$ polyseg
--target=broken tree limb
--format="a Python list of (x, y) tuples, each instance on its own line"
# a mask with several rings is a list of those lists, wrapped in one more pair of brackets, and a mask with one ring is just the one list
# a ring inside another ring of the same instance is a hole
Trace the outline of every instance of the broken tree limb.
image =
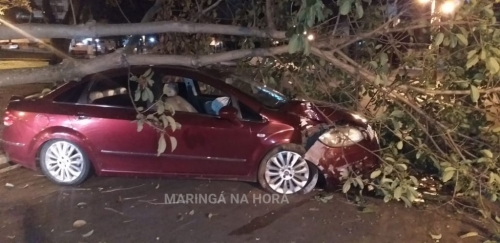
[(60, 64), (41, 68), (20, 69), (4, 70), (0, 71), (0, 87), (4, 86), (34, 83), (48, 83), (58, 81), (66, 81), (79, 79), (87, 75), (111, 69), (127, 67), (129, 65), (177, 65), (191, 67), (197, 67), (249, 57), (279, 55), (288, 51), (287, 45), (270, 48), (246, 49), (225, 52), (216, 54), (199, 56), (179, 55), (156, 55), (152, 54), (132, 55), (128, 55), (118, 52), (104, 55), (93, 59), (77, 61), (66, 60)]
[(213, 24), (197, 23), (174, 21), (158, 21), (160, 22), (137, 23), (115, 24), (105, 24), (89, 23), (81, 25), (38, 24), (0, 25), (0, 39), (10, 39), (27, 38), (31, 39), (52, 38), (66, 38), (70, 39), (75, 38), (112, 36), (135, 35), (142, 35), (154, 33), (168, 33), (217, 34), (241, 36), (249, 36), (265, 38), (285, 39), (285, 32), (272, 30), (267, 30), (250, 27), (244, 27), (231, 25)]

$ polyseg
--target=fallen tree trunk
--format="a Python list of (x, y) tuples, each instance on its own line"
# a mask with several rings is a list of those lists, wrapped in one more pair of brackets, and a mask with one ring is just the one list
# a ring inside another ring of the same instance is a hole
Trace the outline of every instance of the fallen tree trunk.
[(248, 27), (244, 27), (231, 25), (213, 24), (196, 23), (173, 21), (164, 21), (144, 23), (108, 24), (104, 24), (90, 23), (78, 25), (40, 24), (23, 24), (13, 25), (4, 21), (0, 21), (4, 25), (0, 25), (0, 39), (9, 39), (28, 38), (32, 40), (46, 38), (66, 38), (70, 39), (75, 38), (100, 37), (111, 36), (136, 35), (142, 35), (156, 33), (166, 33), (217, 34), (241, 36), (249, 36), (265, 38), (281, 39), (285, 39), (285, 32)]
[(111, 69), (127, 67), (129, 65), (176, 65), (192, 67), (197, 67), (229, 61), (248, 57), (263, 56), (270, 56), (282, 54), (288, 51), (288, 46), (281, 46), (270, 48), (248, 49), (232, 51), (209, 55), (199, 56), (177, 55), (154, 55), (150, 54), (136, 55), (126, 55), (120, 52), (117, 52), (101, 56), (93, 59), (78, 61), (73, 61), (68, 59), (57, 65), (39, 68), (16, 69), (0, 71), (0, 87), (4, 86), (34, 83), (48, 83), (58, 81), (66, 81), (79, 79), (86, 75)]

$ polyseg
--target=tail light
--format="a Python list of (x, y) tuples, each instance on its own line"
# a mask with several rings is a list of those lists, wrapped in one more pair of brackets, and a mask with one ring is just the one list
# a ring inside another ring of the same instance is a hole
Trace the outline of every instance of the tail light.
[(6, 111), (4, 115), (3, 122), (4, 126), (10, 126), (14, 123), (15, 117), (11, 112), (7, 111)]

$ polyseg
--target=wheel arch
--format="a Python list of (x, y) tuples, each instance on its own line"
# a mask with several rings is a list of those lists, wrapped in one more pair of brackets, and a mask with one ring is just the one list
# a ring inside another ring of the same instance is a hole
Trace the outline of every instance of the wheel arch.
[(44, 145), (50, 141), (55, 140), (64, 140), (73, 143), (83, 150), (83, 151), (87, 156), (90, 161), (91, 165), (91, 169), (96, 172), (100, 172), (100, 165), (95, 159), (95, 151), (90, 144), (88, 144), (89, 141), (84, 135), (77, 131), (67, 127), (58, 126), (56, 127), (52, 127), (45, 129), (39, 133), (34, 137), (32, 141), (29, 145), (29, 151), (33, 151), (31, 157), (35, 159), (37, 168), (41, 167), (40, 166), (40, 154), (42, 149)]

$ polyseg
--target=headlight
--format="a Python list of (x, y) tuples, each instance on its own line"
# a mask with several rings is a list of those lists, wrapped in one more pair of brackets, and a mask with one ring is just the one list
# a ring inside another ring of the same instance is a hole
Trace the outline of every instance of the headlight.
[(364, 139), (364, 137), (360, 130), (352, 127), (338, 127), (326, 132), (319, 137), (319, 140), (326, 145), (330, 147), (337, 147), (348, 146), (356, 143)]

